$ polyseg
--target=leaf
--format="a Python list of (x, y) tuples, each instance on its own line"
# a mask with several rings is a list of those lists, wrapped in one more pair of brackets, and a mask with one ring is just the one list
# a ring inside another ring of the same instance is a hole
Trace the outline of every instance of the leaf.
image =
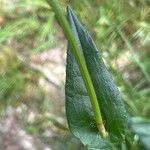
[[(74, 36), (77, 41), (79, 47), (82, 49), (91, 78), (94, 85), (97, 96), (103, 116), (105, 123), (106, 128), (112, 140), (112, 141), (123, 140), (127, 121), (126, 112), (119, 92), (104, 64), (102, 58), (98, 53), (99, 53), (92, 39), (88, 33), (81, 24), (75, 16), (70, 8), (68, 8), (68, 19), (73, 32)], [(94, 117), (88, 94), (84, 85), (84, 83), (75, 59), (72, 53), (71, 54), (70, 46), (68, 46), (67, 55), (66, 81), (66, 110), (68, 122), (70, 129), (74, 135), (80, 139), (85, 146), (86, 144), (88, 148), (99, 149), (111, 149), (111, 146), (109, 142), (103, 139), (98, 135), (98, 131), (95, 124)], [(90, 125), (94, 123), (95, 126)]]
[(96, 125), (95, 126), (94, 115), (92, 109), (92, 108), (88, 94), (84, 85), (83, 79), (82, 78), (78, 67), (74, 57), (71, 52), (70, 49), (70, 47), (68, 47), (67, 55), (67, 59), (66, 78), (66, 108), (67, 118), (70, 130), (72, 131), (72, 133), (82, 141), (82, 143), (90, 149), (111, 149), (111, 145), (105, 140), (104, 140), (98, 135), (98, 131)]
[(104, 119), (106, 123), (105, 124), (106, 128), (113, 140), (114, 141), (123, 140), (127, 123), (127, 120), (126, 111), (124, 107), (120, 93), (112, 78), (105, 65), (100, 54), (95, 45), (94, 42), (89, 34), (79, 21), (75, 15), (73, 13), (71, 9), (68, 9), (69, 19), (69, 21), (71, 25), (73, 31), (77, 31), (75, 35), (78, 39), (79, 46), (80, 46), (83, 51), (83, 52), (88, 69), (92, 79), (100, 106), (103, 116)]
[(145, 147), (147, 150), (149, 150), (150, 148), (150, 120), (145, 119), (137, 117), (133, 117), (135, 118), (131, 118), (129, 122), (129, 125), (131, 129), (132, 129), (134, 133), (138, 135), (141, 142)]

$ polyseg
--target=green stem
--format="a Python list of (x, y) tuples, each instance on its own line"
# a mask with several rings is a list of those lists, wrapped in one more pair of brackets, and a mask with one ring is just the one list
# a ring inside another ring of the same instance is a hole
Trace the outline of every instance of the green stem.
[(77, 43), (74, 37), (68, 22), (67, 21), (66, 17), (63, 14), (63, 13), (59, 7), (58, 2), (57, 0), (46, 0), (50, 6), (51, 6), (55, 13), (58, 21), (63, 29), (65, 35), (68, 40), (69, 43), (72, 49), (71, 49), (73, 54), (74, 54), (76, 60), (81, 73), (83, 79), (88, 93), (89, 95), (93, 110), (95, 118), (99, 131), (103, 137), (106, 137), (107, 134), (105, 128), (103, 124), (102, 117), (99, 105), (97, 98), (92, 81), (90, 77), (90, 75), (87, 68), (84, 57), (81, 52), (80, 48), (79, 48)]

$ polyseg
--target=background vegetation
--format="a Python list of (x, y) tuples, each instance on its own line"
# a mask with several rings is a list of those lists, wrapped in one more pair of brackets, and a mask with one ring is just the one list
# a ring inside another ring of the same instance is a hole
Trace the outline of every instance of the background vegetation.
[[(56, 21), (53, 13), (44, 0), (0, 0), (0, 117), (1, 115), (0, 124), (0, 149), (27, 149), (39, 149), (65, 150), (84, 149), (81, 143), (69, 133), (65, 117), (64, 96), (65, 70), (65, 62), (66, 42), (64, 37), (62, 31)], [(61, 0), (62, 8), (65, 8), (68, 3), (72, 6), (76, 13), (82, 20), (92, 35), (101, 53), (108, 68), (112, 74), (122, 94), (126, 108), (131, 119), (129, 122), (129, 128), (126, 139), (127, 149), (146, 149), (150, 148), (149, 142), (150, 136), (147, 131), (150, 130), (149, 118), (150, 110), (150, 30), (150, 0), (81, 0), (77, 0), (65, 1)], [(20, 142), (17, 141), (21, 138)]]

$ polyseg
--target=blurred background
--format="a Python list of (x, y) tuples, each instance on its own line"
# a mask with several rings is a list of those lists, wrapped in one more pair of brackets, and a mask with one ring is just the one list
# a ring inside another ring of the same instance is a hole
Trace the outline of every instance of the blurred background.
[[(66, 49), (67, 43), (62, 31), (57, 22), (51, 9), (44, 0), (0, 0), (0, 150), (85, 150), (81, 143), (69, 132), (65, 114), (65, 97), (64, 93), (65, 77)], [(61, 6), (65, 10), (67, 3), (71, 5), (75, 12), (86, 26), (94, 39), (99, 50), (102, 54), (104, 60), (122, 94), (126, 109), (130, 117), (129, 126), (126, 137), (126, 149), (133, 150), (150, 149), (150, 59), (150, 0), (67, 0), (60, 0)], [(121, 147), (125, 150), (125, 144)]]

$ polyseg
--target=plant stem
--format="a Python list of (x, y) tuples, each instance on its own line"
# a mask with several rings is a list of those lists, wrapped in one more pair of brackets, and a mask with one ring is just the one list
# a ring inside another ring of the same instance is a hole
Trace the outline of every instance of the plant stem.
[(90, 99), (94, 114), (97, 125), (99, 131), (103, 138), (107, 136), (107, 133), (104, 126), (102, 119), (102, 117), (99, 105), (97, 98), (92, 81), (86, 65), (84, 57), (81, 52), (80, 48), (79, 48), (77, 43), (74, 37), (68, 22), (67, 21), (66, 17), (63, 14), (63, 13), (59, 7), (58, 2), (57, 0), (46, 0), (50, 6), (51, 6), (54, 11), (58, 21), (63, 29), (65, 35), (71, 47), (72, 52), (75, 57), (76, 60), (81, 73), (83, 79)]

